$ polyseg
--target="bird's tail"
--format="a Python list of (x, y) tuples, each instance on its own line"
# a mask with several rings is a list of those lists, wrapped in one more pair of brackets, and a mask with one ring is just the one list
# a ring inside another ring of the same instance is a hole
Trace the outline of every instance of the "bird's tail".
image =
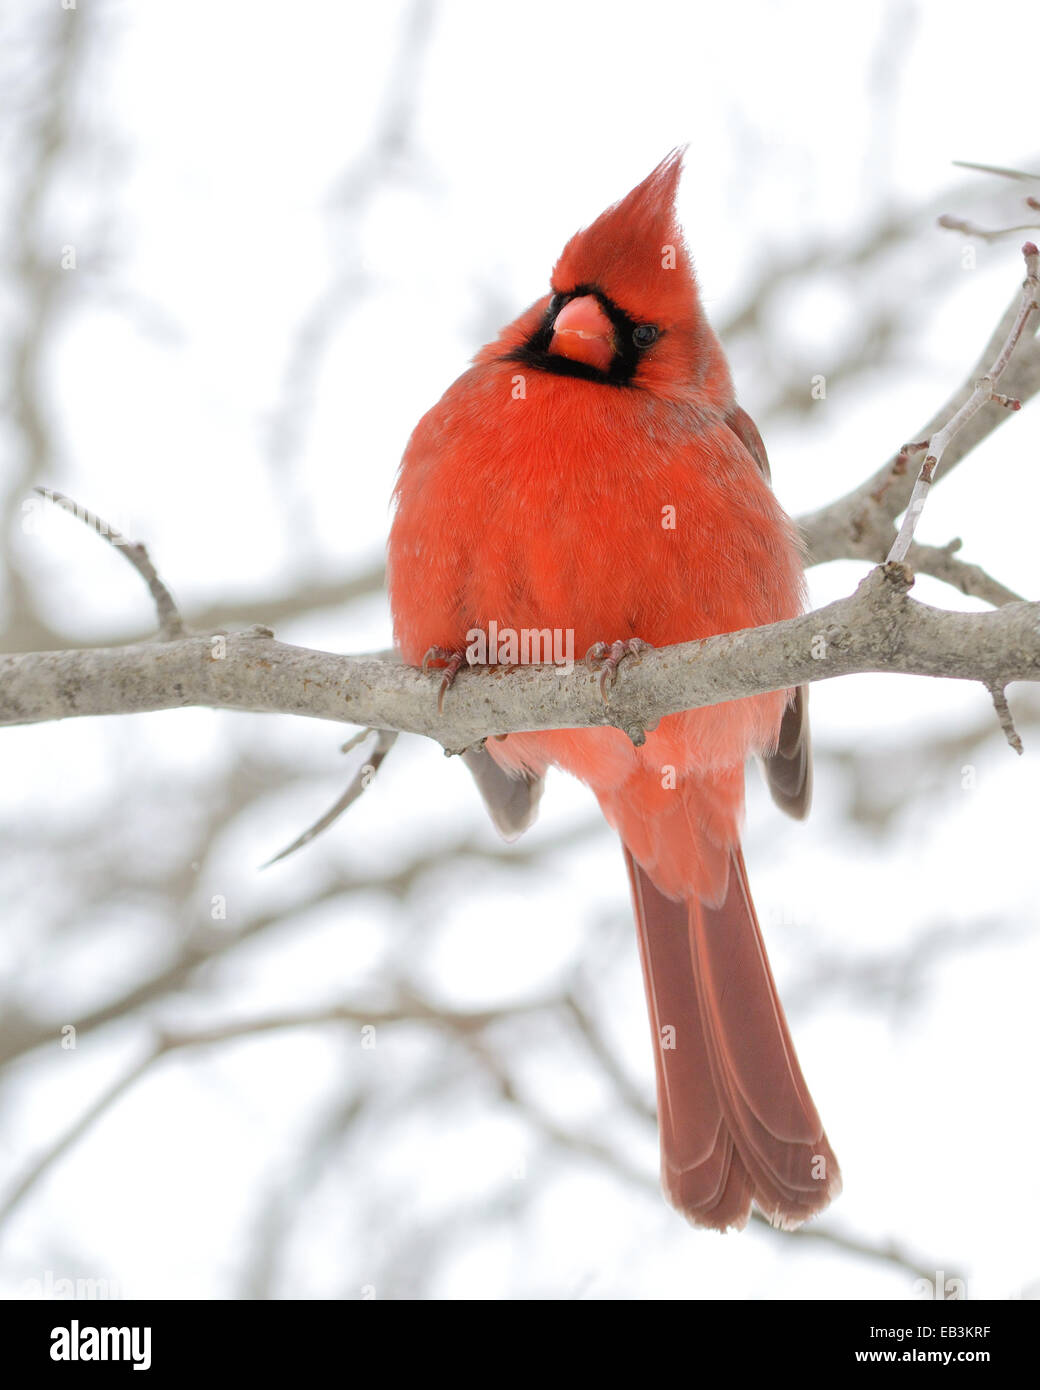
[(632, 886), (655, 1051), (663, 1187), (670, 1202), (694, 1224), (720, 1229), (745, 1226), (753, 1200), (772, 1224), (791, 1229), (824, 1208), (841, 1190), (840, 1171), (799, 1066), (772, 975), (748, 886), (740, 845), (731, 850), (728, 883), (721, 905), (710, 906), (696, 899), (674, 900), (660, 892), (626, 847), (625, 854)]

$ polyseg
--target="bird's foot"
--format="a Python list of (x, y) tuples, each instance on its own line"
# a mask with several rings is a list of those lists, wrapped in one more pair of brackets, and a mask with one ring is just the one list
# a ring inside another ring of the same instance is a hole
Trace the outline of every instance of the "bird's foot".
[(421, 670), (427, 675), (432, 664), (444, 667), (438, 698), (438, 712), (442, 712), (445, 694), (454, 682), (457, 673), (465, 661), (464, 654), (437, 646), (431, 646), (424, 655)]
[(609, 646), (601, 640), (590, 647), (585, 657), (585, 664), (592, 671), (600, 670), (600, 693), (605, 704), (608, 700), (608, 682), (611, 687), (616, 683), (618, 667), (621, 661), (627, 657), (632, 658), (637, 664), (641, 661), (643, 652), (653, 649), (651, 644), (639, 638), (632, 638), (625, 640), (617, 640)]

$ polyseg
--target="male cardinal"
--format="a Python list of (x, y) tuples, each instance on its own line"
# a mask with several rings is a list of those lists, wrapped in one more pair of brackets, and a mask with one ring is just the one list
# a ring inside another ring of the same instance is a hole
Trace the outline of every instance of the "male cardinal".
[[(673, 152), (633, 191), (569, 240), (552, 273), (550, 290), (488, 344), (415, 429), (402, 460), (389, 545), (389, 589), (398, 645), (406, 663), (443, 666), (442, 696), (477, 631), (571, 629), (576, 651), (589, 650), (607, 696), (619, 662), (646, 649), (788, 619), (804, 607), (802, 557), (796, 531), (772, 494), (765, 451), (753, 421), (736, 404), (726, 359), (704, 314), (674, 208), (683, 152)], [(804, 689), (757, 696), (666, 717), (638, 748), (622, 731), (608, 727), (511, 734), (467, 756), (499, 829), (509, 837), (531, 823), (547, 766), (563, 767), (587, 783), (621, 838), (632, 890), (655, 1052), (663, 1188), (670, 1202), (694, 1224), (723, 1230), (746, 1225), (753, 1201), (772, 1224), (792, 1228), (825, 1207), (841, 1188), (839, 1168), (799, 1067), (756, 919), (740, 844), (745, 760), (761, 754), (775, 801), (798, 818), (807, 813), (812, 775)]]

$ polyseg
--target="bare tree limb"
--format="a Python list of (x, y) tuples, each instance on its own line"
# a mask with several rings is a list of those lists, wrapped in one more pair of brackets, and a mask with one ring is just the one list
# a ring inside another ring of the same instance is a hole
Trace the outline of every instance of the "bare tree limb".
[[(796, 520), (809, 550), (807, 564), (813, 565), (844, 558), (860, 558), (881, 562), (889, 552), (896, 533), (894, 521), (907, 507), (914, 486), (903, 449), (874, 474), (843, 497)], [(1021, 309), (1023, 294), (1018, 289), (965, 381), (914, 438), (925, 442), (957, 413), (975, 391), (975, 382), (1004, 349)], [(1038, 314), (1029, 335), (1024, 336), (1002, 377), (1006, 393), (1024, 404), (1040, 390), (1040, 340), (1033, 336), (1040, 318)], [(981, 410), (962, 426), (946, 448), (932, 479), (938, 481), (1009, 417), (1006, 409)]]
[(66, 718), (199, 706), (299, 715), (435, 737), (455, 753), (489, 736), (524, 730), (609, 726), (621, 729), (637, 744), (666, 715), (814, 681), (863, 672), (893, 672), (980, 681), (989, 688), (1040, 679), (1040, 604), (1014, 602), (988, 613), (944, 612), (907, 597), (913, 575), (902, 565), (873, 570), (851, 595), (797, 619), (647, 652), (640, 664), (627, 667), (604, 705), (597, 674), (585, 668), (527, 666), (518, 668), (479, 667), (461, 672), (441, 713), (437, 709), (438, 676), (392, 662), (334, 654), (281, 644), (262, 627), (242, 634), (187, 638), (159, 645), (0, 657), (0, 724), (12, 725)]

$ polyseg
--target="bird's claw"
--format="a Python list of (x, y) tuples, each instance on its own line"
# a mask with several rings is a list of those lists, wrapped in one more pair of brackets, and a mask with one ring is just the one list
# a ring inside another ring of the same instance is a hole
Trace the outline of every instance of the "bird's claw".
[(627, 657), (632, 658), (637, 664), (641, 662), (643, 652), (652, 650), (652, 644), (638, 638), (614, 641), (610, 646), (601, 641), (594, 643), (585, 655), (585, 664), (591, 670), (600, 670), (600, 691), (604, 704), (608, 701), (608, 682), (611, 687), (616, 683), (618, 667), (621, 661)]
[(438, 696), (438, 712), (442, 712), (445, 694), (454, 682), (457, 673), (464, 661), (464, 654), (437, 646), (431, 646), (424, 655), (421, 667), (423, 674), (429, 674), (430, 665), (435, 662), (444, 666), (444, 670)]

